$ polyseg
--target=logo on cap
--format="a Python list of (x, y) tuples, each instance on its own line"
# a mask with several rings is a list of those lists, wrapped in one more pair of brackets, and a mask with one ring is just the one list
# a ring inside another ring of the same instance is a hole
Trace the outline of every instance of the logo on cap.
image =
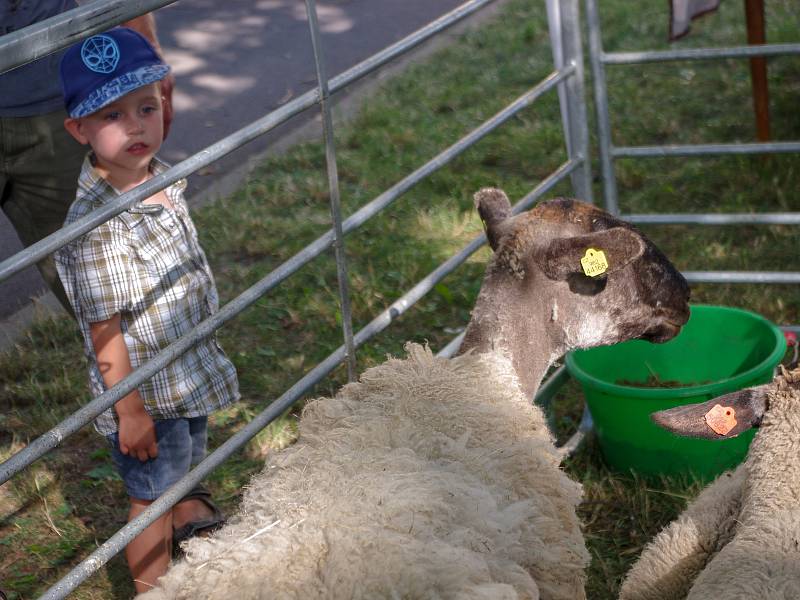
[(106, 35), (99, 35), (88, 38), (81, 47), (81, 58), (85, 66), (92, 71), (99, 73), (110, 73), (114, 71), (120, 59), (120, 52), (116, 41), (112, 38)]

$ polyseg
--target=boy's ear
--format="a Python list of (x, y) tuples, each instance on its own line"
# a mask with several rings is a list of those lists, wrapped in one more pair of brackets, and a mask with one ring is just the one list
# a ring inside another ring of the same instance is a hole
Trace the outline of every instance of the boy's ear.
[(65, 119), (64, 124), (65, 129), (80, 143), (84, 145), (88, 144), (88, 138), (83, 134), (82, 125), (82, 120), (69, 117)]

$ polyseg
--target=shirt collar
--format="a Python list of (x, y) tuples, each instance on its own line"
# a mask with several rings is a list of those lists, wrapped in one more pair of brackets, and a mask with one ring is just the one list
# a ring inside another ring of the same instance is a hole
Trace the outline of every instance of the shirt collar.
[[(104, 204), (123, 194), (100, 175), (95, 166), (95, 155), (93, 151), (89, 151), (84, 160), (79, 178), (78, 185), (83, 194), (91, 196), (94, 203)], [(143, 214), (159, 214), (164, 208), (158, 204), (145, 204), (138, 202), (127, 210), (132, 213)], [(158, 175), (169, 169), (168, 165), (156, 157), (152, 157), (148, 170), (154, 175)], [(186, 187), (187, 183), (185, 179), (181, 179), (166, 188), (164, 192), (182, 192)]]

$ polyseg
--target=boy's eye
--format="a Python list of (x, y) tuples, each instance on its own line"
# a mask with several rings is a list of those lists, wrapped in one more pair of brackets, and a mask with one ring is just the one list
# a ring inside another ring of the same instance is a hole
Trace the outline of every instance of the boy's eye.
[(142, 112), (142, 113), (146, 115), (154, 112), (158, 110), (156, 106), (145, 106), (141, 108)]
[(107, 113), (103, 116), (104, 120), (112, 121), (116, 121), (117, 120), (121, 117), (121, 113), (117, 111), (114, 111)]

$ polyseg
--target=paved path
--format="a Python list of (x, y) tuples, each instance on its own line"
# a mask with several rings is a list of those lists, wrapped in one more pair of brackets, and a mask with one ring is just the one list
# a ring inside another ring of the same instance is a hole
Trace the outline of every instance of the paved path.
[[(175, 108), (176, 118), (161, 153), (165, 160), (174, 164), (310, 89), (316, 82), (313, 55), (305, 12), (305, 3), (299, 0), (183, 0), (156, 12), (160, 42), (176, 76)], [(327, 0), (317, 2), (328, 76), (334, 76), (461, 4), (465, 0)], [(210, 189), (224, 191), (234, 183), (235, 177), (225, 177), (298, 125), (294, 121), (217, 162), (190, 178), (189, 200)], [(0, 319), (6, 319), (46, 289), (37, 271), (31, 268), (0, 284)], [(0, 261), (21, 249), (19, 242), (4, 215), (0, 211)]]

